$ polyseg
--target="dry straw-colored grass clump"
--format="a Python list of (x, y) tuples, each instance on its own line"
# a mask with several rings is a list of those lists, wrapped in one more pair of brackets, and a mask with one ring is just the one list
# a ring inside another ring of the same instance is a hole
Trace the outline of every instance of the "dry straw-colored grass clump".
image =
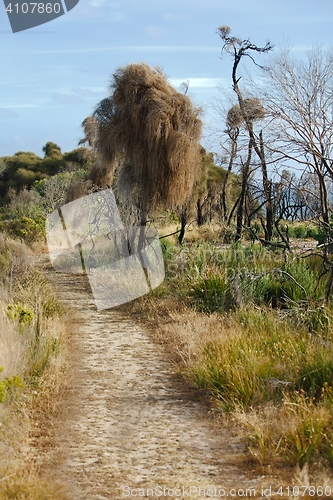
[(118, 168), (118, 187), (120, 196), (131, 196), (145, 213), (160, 206), (174, 207), (183, 203), (190, 195), (197, 173), (200, 169), (200, 151), (199, 140), (201, 136), (202, 124), (200, 117), (200, 110), (194, 107), (189, 97), (179, 92), (171, 86), (160, 68), (154, 69), (144, 63), (139, 64), (131, 64), (115, 71), (110, 87), (111, 95), (100, 102), (95, 111), (94, 116), (96, 129), (90, 130), (91, 119), (88, 123), (90, 134), (97, 150), (101, 155), (104, 167), (98, 166), (100, 175), (106, 175), (114, 172), (121, 156), (121, 168)]

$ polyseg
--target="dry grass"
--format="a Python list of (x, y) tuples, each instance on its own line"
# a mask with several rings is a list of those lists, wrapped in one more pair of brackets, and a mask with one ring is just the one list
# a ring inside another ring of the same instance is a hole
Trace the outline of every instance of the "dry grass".
[[(200, 226), (199, 227), (195, 219), (196, 215), (197, 214), (193, 213), (186, 228), (184, 240), (184, 245), (189, 245), (200, 242), (211, 243), (218, 246), (221, 246), (230, 241), (233, 240), (234, 233), (232, 228), (228, 227), (224, 224), (213, 221)], [(160, 236), (168, 235), (180, 229), (180, 223), (168, 223), (161, 226), (161, 224), (158, 220), (160, 228), (159, 231)], [(176, 245), (178, 234), (168, 238), (168, 242)]]
[(19, 330), (9, 319), (6, 313), (7, 308), (5, 303), (0, 303), (0, 343), (1, 347), (0, 354), (0, 366), (3, 367), (2, 377), (11, 377), (19, 373), (23, 374), (26, 370), (27, 359), (27, 355), (29, 347), (27, 338), (22, 336)]
[[(57, 355), (53, 354), (50, 358), (48, 365), (34, 382), (31, 387), (27, 382), (22, 393), (13, 400), (0, 405), (0, 447), (2, 454), (2, 459), (0, 467), (0, 500), (19, 499), (40, 500), (44, 499), (57, 500), (64, 500), (68, 498), (63, 486), (52, 475), (53, 464), (49, 462), (49, 454), (56, 445), (57, 431), (63, 417), (61, 413), (61, 403), (66, 387), (66, 376), (62, 353), (58, 351)], [(60, 322), (51, 325), (53, 336), (57, 329), (61, 343), (60, 329), (64, 330)]]
[(45, 499), (58, 500), (67, 498), (65, 493), (43, 466), (46, 452), (53, 446), (55, 424), (59, 417), (59, 403), (66, 386), (65, 361), (64, 357), (67, 336), (66, 331), (66, 319), (61, 314), (61, 309), (51, 288), (36, 270), (32, 254), (23, 244), (0, 235), (2, 278), (0, 302), (0, 365), (3, 369), (0, 374), (0, 434), (0, 500), (19, 499), (40, 500)]
[(66, 497), (66, 493), (62, 485), (55, 484), (51, 479), (39, 479), (39, 473), (33, 467), (28, 471), (23, 472), (21, 469), (15, 471), (8, 475), (3, 477), (0, 481), (0, 499), (3, 500), (15, 499), (20, 500), (64, 500)]

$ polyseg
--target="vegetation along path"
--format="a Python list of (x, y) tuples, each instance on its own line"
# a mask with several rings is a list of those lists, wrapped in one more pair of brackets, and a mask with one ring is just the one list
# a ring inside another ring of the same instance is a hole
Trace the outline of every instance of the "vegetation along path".
[(198, 397), (198, 392), (183, 381), (163, 354), (161, 347), (151, 342), (146, 332), (120, 311), (112, 310), (97, 312), (83, 276), (73, 276), (49, 271), (48, 276), (56, 286), (65, 305), (75, 309), (78, 320), (72, 332), (72, 377), (71, 388), (64, 402), (66, 409), (65, 425), (61, 426), (57, 445), (51, 453), (51, 461), (58, 469), (58, 479), (67, 485), (72, 500), (122, 499), (136, 496), (177, 497), (203, 498), (207, 488), (224, 489), (228, 494), (232, 488), (241, 490), (256, 489), (256, 498), (260, 498), (261, 487), (265, 484), (272, 484), (272, 478), (256, 475), (245, 462), (246, 453), (243, 446), (214, 420), (207, 407)]

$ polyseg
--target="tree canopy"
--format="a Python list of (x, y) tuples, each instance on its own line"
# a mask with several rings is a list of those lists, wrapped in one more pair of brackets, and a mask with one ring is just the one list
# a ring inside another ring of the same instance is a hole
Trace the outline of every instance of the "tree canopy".
[(63, 154), (58, 146), (52, 142), (47, 142), (43, 149), (45, 155), (43, 159), (39, 156), (32, 152), (19, 151), (11, 156), (5, 156), (0, 159), (2, 165), (0, 175), (0, 196), (4, 202), (10, 189), (17, 192), (24, 188), (30, 189), (35, 183), (48, 178), (62, 171), (77, 170), (84, 168), (90, 160), (90, 155), (86, 154), (87, 148), (79, 148)]
[[(120, 194), (137, 202), (144, 213), (161, 206), (174, 207), (183, 204), (190, 195), (197, 173), (200, 169), (200, 149), (199, 140), (201, 136), (202, 124), (200, 117), (201, 110), (194, 107), (189, 97), (179, 92), (171, 86), (160, 68), (152, 68), (146, 63), (128, 65), (119, 69), (114, 73), (110, 87), (110, 96), (100, 102), (93, 115), (97, 129), (94, 145), (100, 154), (108, 172), (113, 173), (117, 166), (117, 157), (122, 156), (121, 168), (118, 169), (118, 189)], [(93, 137), (95, 132), (91, 120), (85, 123)]]

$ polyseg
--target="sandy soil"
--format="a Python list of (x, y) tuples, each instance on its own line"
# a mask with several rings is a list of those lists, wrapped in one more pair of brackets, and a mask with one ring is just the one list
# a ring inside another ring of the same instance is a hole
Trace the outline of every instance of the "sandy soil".
[[(187, 498), (215, 498), (221, 498), (224, 490), (225, 496), (261, 498), (261, 487), (269, 485), (275, 486), (279, 484), (278, 478), (260, 475), (253, 471), (243, 444), (226, 428), (216, 421), (196, 390), (181, 379), (159, 346), (152, 342), (146, 332), (120, 310), (97, 312), (84, 277), (72, 276), (48, 271), (48, 276), (55, 285), (65, 304), (76, 311), (77, 322), (73, 326), (71, 348), (71, 383), (63, 402), (63, 418), (57, 433), (56, 445), (48, 451), (46, 460), (59, 481), (66, 485), (71, 500), (115, 500), (134, 497)], [(249, 488), (255, 488), (255, 492), (245, 492)]]

